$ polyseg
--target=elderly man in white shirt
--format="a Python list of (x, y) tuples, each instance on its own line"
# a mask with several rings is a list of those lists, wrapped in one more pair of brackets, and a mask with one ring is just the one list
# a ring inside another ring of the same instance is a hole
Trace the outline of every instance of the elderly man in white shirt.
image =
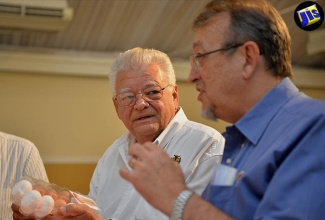
[(38, 150), (33, 143), (23, 138), (1, 132), (0, 133), (0, 220), (7, 220), (12, 219), (12, 215), (10, 195), (11, 191), (11, 182), (20, 180), (24, 176), (28, 176), (48, 182), (48, 178), (41, 158)]
[(221, 161), (224, 143), (223, 137), (215, 130), (207, 126), (188, 120), (179, 104), (178, 89), (173, 68), (170, 60), (165, 53), (151, 49), (134, 48), (121, 54), (111, 67), (110, 80), (113, 96), (113, 100), (118, 116), (123, 122), (129, 131), (113, 143), (107, 150), (98, 163), (93, 175), (91, 182), (89, 195), (94, 199), (102, 210), (99, 214), (105, 218), (111, 218), (121, 220), (143, 219), (150, 220), (163, 220), (169, 218), (148, 204), (127, 181), (123, 180), (119, 174), (119, 168), (136, 166), (136, 159), (134, 164), (128, 164), (129, 157), (128, 152), (129, 145), (136, 143), (153, 142), (160, 146), (172, 157), (180, 159), (180, 165), (185, 176), (188, 187), (199, 195), (211, 179), (213, 166)]
[[(134, 136), (128, 132), (115, 142), (106, 152), (99, 162), (92, 178), (90, 196), (95, 199), (99, 206), (103, 209), (101, 215), (104, 217), (109, 217), (120, 220), (135, 219), (145, 219), (150, 220), (168, 219), (168, 217), (155, 209), (144, 200), (130, 184), (122, 179), (119, 174), (119, 168), (127, 166), (131, 169), (128, 164), (129, 155), (127, 151), (130, 144), (135, 142)], [(181, 157), (180, 165), (185, 176), (188, 187), (199, 195), (203, 190), (211, 178), (212, 173), (210, 168), (215, 164), (220, 162), (223, 148), (223, 139), (213, 129), (188, 120), (185, 115), (182, 109), (179, 110), (167, 127), (153, 142), (162, 147), (171, 156), (176, 155)]]

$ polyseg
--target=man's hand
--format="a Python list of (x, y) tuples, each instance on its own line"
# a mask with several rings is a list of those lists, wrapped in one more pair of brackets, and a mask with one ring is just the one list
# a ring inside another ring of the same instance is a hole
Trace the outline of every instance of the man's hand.
[(13, 219), (16, 220), (35, 220), (36, 218), (29, 216), (25, 216), (19, 212), (19, 209), (20, 207), (14, 204), (13, 205), (12, 203), (11, 208), (13, 212)]
[(60, 210), (62, 216), (55, 218), (47, 218), (43, 220), (62, 220), (66, 219), (77, 220), (102, 220), (104, 219), (100, 217), (95, 210), (91, 209), (89, 206), (82, 204), (68, 204), (61, 207)]
[[(46, 216), (41, 220), (68, 220), (66, 219), (73, 220), (104, 220), (97, 214), (98, 213), (86, 205), (82, 204), (68, 204), (61, 207), (59, 213), (55, 215), (50, 215)], [(16, 205), (12, 204), (11, 209), (12, 207), (13, 213), (13, 219), (16, 220), (36, 220), (36, 218), (30, 216), (26, 216), (22, 215), (19, 211), (19, 207)]]
[(129, 163), (133, 170), (131, 171), (125, 168), (120, 170), (120, 175), (132, 184), (137, 190), (149, 203), (169, 216), (170, 216), (176, 199), (180, 192), (186, 188), (186, 187), (182, 171), (178, 163), (170, 159), (167, 153), (160, 147), (151, 143), (146, 143), (142, 145), (138, 144), (131, 145), (128, 152), (132, 156)]

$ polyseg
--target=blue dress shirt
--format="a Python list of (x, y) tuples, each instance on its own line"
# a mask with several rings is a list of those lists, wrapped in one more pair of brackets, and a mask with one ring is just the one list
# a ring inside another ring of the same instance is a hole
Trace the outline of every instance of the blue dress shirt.
[(300, 92), (287, 77), (268, 93), (255, 107), (236, 123), (227, 129), (225, 134), (226, 142), (222, 164), (233, 167), (237, 169), (237, 176), (232, 185), (215, 184), (211, 182), (201, 196), (225, 212), (236, 219), (309, 219), (325, 219), (325, 102), (313, 99)]

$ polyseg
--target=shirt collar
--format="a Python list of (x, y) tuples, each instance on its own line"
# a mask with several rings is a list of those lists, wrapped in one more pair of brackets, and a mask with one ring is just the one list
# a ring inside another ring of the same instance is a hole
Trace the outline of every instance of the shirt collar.
[(234, 124), (240, 131), (249, 141), (255, 145), (257, 144), (267, 127), (269, 123), (280, 108), (292, 98), (298, 94), (298, 88), (293, 84), (289, 78), (285, 78), (278, 84), (255, 105), (252, 110), (251, 110), (238, 121)]
[(181, 129), (181, 128), (188, 120), (182, 108), (180, 106), (180, 108), (176, 114), (165, 129), (163, 131), (155, 140), (153, 143), (158, 145), (164, 148), (170, 141), (172, 138), (177, 132), (177, 131)]
[[(177, 132), (188, 120), (182, 108), (180, 106), (180, 108), (176, 114), (163, 131), (153, 142), (153, 143), (162, 146), (160, 147), (165, 147), (165, 146)], [(135, 143), (135, 137), (129, 132), (127, 132), (126, 137), (128, 144), (128, 146)]]

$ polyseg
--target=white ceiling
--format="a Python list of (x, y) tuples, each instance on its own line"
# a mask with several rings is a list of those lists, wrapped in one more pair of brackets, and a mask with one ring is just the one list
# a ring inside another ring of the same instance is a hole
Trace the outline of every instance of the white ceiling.
[[(74, 12), (73, 18), (69, 25), (63, 30), (57, 33), (0, 28), (0, 49), (4, 50), (10, 48), (19, 48), (33, 50), (45, 49), (49, 51), (53, 50), (108, 53), (122, 51), (138, 46), (158, 49), (165, 52), (174, 60), (182, 60), (187, 61), (191, 51), (192, 32), (191, 25), (194, 18), (209, 0), (68, 0), (67, 2)], [(292, 61), (295, 66), (325, 69), (325, 51), (317, 51), (312, 55), (307, 55), (307, 46), (310, 42), (308, 37), (308, 33), (297, 27), (294, 21), (294, 8), (303, 1), (290, 0), (271, 0), (272, 4), (279, 10), (287, 25), (292, 37)], [(325, 38), (320, 38), (314, 46), (321, 45), (325, 45)], [(325, 0), (316, 1), (325, 9)], [(324, 30), (325, 21), (319, 30)], [(37, 0), (40, 1), (50, 1), (48, 0)]]

